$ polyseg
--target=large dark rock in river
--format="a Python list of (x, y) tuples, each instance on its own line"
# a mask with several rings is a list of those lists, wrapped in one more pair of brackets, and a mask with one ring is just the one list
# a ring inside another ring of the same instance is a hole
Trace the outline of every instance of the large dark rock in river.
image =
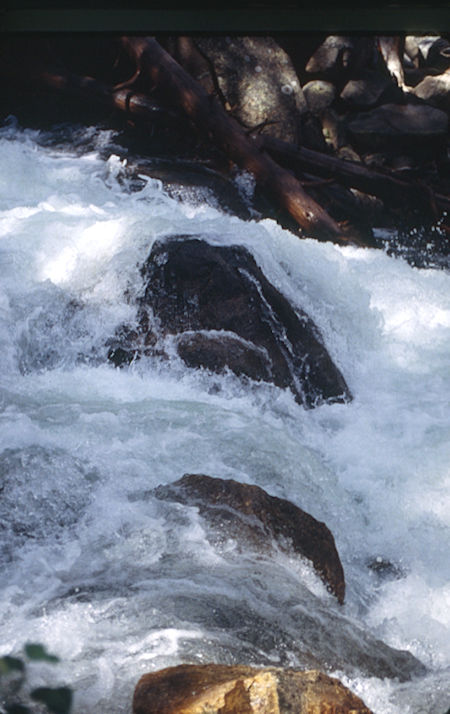
[(273, 539), (277, 540), (280, 548), (300, 555), (310, 560), (330, 590), (342, 605), (345, 594), (345, 582), (343, 569), (332, 534), (325, 524), (319, 521), (289, 501), (272, 496), (256, 485), (243, 484), (235, 481), (216, 478), (201, 474), (187, 474), (177, 482), (156, 488), (154, 494), (159, 498), (197, 506), (201, 515), (214, 527), (219, 528), (222, 533), (239, 537), (245, 542), (257, 547), (269, 548)]
[(218, 373), (228, 368), (238, 375), (269, 382), (283, 388), (289, 387), (299, 403), (312, 407), (326, 401), (344, 401), (350, 398), (350, 393), (342, 376), (331, 360), (311, 319), (303, 312), (295, 311), (285, 297), (269, 283), (249, 252), (241, 246), (216, 246), (199, 239), (182, 236), (155, 243), (143, 270), (145, 293), (141, 301), (141, 326), (144, 331), (157, 324), (157, 341), (175, 334), (178, 354), (189, 367), (205, 367)]

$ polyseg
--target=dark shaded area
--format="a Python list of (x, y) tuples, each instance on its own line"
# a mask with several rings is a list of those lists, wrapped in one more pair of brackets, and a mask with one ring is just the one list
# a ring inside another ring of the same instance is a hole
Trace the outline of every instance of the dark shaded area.
[[(430, 4), (424, 0), (399, 0), (395, 3), (390, 0), (367, 0), (362, 4), (352, 0), (346, 0), (344, 4), (337, 4), (331, 0), (323, 0), (313, 3), (302, 0), (282, 0), (277, 3), (273, 0), (230, 0), (225, 7), (209, 3), (205, 0), (193, 0), (188, 4), (180, 0), (157, 0), (150, 5), (144, 0), (134, 0), (131, 4), (121, 0), (86, 0), (76, 3), (72, 0), (5, 0), (3, 4), (4, 10), (1, 27), (6, 30), (34, 31), (103, 31), (156, 32), (193, 31), (220, 32), (229, 31), (240, 32), (321, 30), (326, 31), (395, 31), (411, 29), (415, 31), (427, 31), (449, 26), (448, 18), (449, 8), (445, 0), (434, 0)], [(36, 13), (39, 21), (34, 18), (30, 13)]]

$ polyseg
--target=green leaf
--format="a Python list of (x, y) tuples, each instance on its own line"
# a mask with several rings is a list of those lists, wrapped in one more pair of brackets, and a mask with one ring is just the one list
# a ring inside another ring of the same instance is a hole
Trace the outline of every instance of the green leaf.
[(6, 706), (5, 710), (7, 714), (31, 714), (31, 710), (27, 707), (24, 706), (20, 704), (14, 704), (10, 705), (6, 705)]
[(44, 703), (52, 714), (69, 714), (72, 703), (72, 690), (67, 687), (54, 688), (44, 687), (39, 687), (31, 692), (30, 695), (33, 700)]
[(14, 671), (24, 672), (25, 666), (22, 660), (14, 657), (8, 656), (4, 656), (0, 658), (0, 675), (4, 674), (8, 674)]
[(54, 663), (59, 662), (59, 658), (56, 656), (48, 653), (45, 648), (42, 644), (34, 643), (27, 643), (24, 648), (25, 652), (29, 659), (33, 660), (44, 661)]

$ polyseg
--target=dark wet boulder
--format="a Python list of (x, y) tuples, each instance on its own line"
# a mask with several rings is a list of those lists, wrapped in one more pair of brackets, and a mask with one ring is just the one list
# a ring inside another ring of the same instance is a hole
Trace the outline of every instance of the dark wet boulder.
[(270, 381), (271, 377), (265, 352), (252, 344), (246, 342), (237, 336), (220, 334), (216, 336), (212, 334), (194, 333), (185, 332), (181, 334), (177, 342), (178, 353), (188, 367), (196, 367), (200, 365), (212, 371), (219, 372), (227, 367), (237, 374), (244, 375), (254, 380)]
[(160, 342), (169, 336), (174, 336), (178, 353), (189, 367), (203, 367), (221, 373), (226, 367), (239, 376), (244, 375), (254, 380), (270, 382), (281, 388), (290, 388), (299, 402), (310, 408), (326, 401), (343, 402), (351, 397), (344, 379), (332, 361), (312, 320), (303, 312), (294, 310), (286, 298), (270, 284), (249, 252), (241, 246), (216, 246), (196, 238), (181, 236), (156, 242), (142, 271), (146, 289), (140, 303), (142, 331), (156, 330)]
[(145, 160), (140, 159), (136, 164), (131, 163), (132, 176), (142, 181), (142, 176), (149, 176), (161, 181), (165, 192), (170, 196), (178, 200), (192, 203), (196, 205), (205, 203), (226, 212), (246, 220), (251, 218), (252, 214), (247, 203), (235, 182), (212, 168), (188, 160), (176, 159), (149, 158)]
[(258, 549), (267, 549), (271, 547), (272, 539), (276, 540), (280, 549), (300, 555), (311, 561), (315, 569), (342, 605), (345, 594), (345, 582), (343, 569), (332, 534), (325, 524), (319, 521), (289, 501), (270, 495), (260, 487), (200, 474), (186, 474), (179, 480), (171, 484), (157, 487), (153, 492), (156, 497), (198, 507), (200, 514), (225, 537), (236, 537)]

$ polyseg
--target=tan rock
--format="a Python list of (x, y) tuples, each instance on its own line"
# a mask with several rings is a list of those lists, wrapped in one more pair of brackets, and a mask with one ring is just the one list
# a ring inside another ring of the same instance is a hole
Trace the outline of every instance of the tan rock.
[(136, 686), (133, 702), (133, 714), (372, 714), (363, 702), (339, 681), (318, 671), (285, 670), (278, 668), (267, 668), (259, 669), (242, 665), (231, 666), (214, 664), (204, 665), (188, 665), (184, 664), (144, 675)]

